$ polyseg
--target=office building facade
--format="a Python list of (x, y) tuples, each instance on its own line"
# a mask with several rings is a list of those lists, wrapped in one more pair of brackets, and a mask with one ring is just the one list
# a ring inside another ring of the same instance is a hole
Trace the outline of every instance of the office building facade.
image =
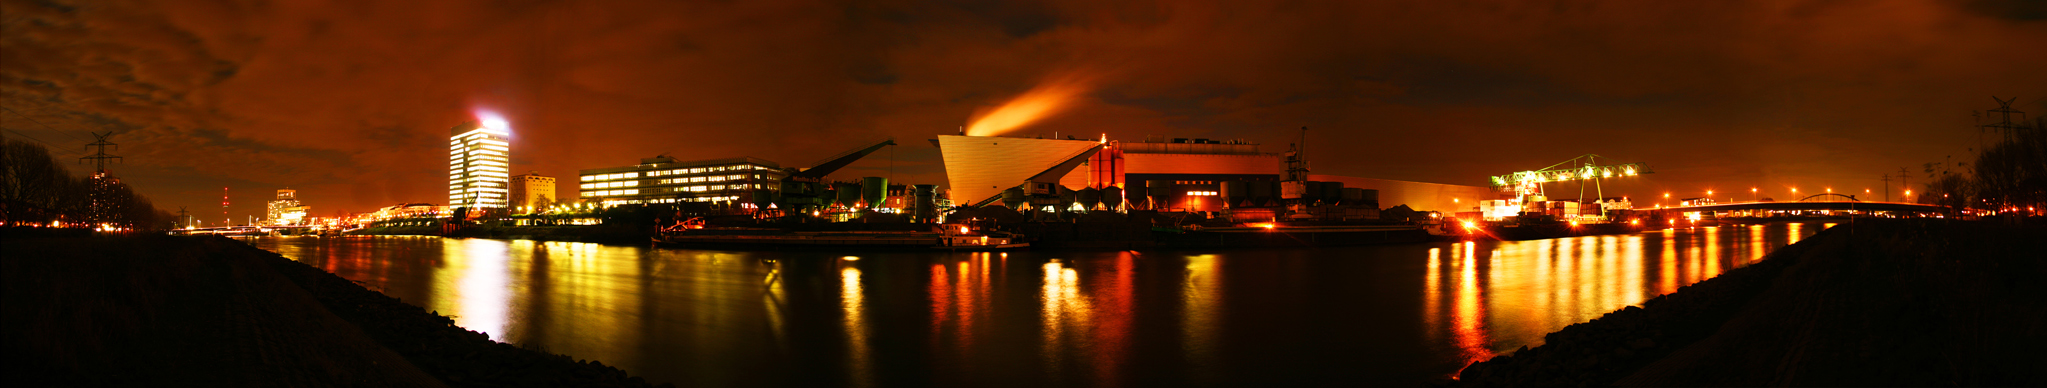
[(748, 157), (690, 161), (681, 161), (665, 156), (642, 159), (640, 164), (629, 166), (583, 170), (579, 172), (579, 199), (609, 206), (632, 204), (664, 204), (688, 202), (731, 202), (752, 201), (751, 194), (780, 190), (779, 183), (786, 175), (777, 162)]
[(527, 173), (510, 177), (510, 205), (515, 211), (524, 212), (538, 212), (557, 201), (555, 178), (540, 175), (536, 172)]
[(498, 208), (509, 206), (509, 129), (499, 122), (493, 127), (471, 122), (454, 127), (451, 131), (451, 143), (449, 207)]
[(281, 189), (276, 192), (275, 199), (267, 203), (267, 209), (266, 220), (268, 225), (298, 225), (304, 222), (311, 207), (305, 206), (296, 199), (296, 191), (292, 189)]

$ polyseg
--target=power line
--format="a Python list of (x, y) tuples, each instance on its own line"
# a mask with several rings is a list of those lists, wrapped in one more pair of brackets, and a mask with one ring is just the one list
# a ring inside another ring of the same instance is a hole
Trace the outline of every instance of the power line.
[(0, 110), (11, 112), (20, 117), (63, 135), (69, 136), (77, 140), (84, 141), (92, 141), (89, 139), (79, 137), (66, 131), (52, 127), (18, 111), (2, 106), (0, 106)]
[(69, 155), (85, 155), (84, 153), (77, 151), (69, 151), (68, 148), (59, 147), (51, 143), (12, 129), (5, 129), (6, 131), (45, 145), (48, 148), (56, 152), (63, 152)]

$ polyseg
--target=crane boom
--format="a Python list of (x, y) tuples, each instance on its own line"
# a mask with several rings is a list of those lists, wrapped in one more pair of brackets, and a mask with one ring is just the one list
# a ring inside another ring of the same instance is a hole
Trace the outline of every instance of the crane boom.
[(1511, 174), (1491, 177), (1491, 186), (1496, 187), (1509, 187), (1527, 184), (1614, 177), (1615, 176), (1633, 176), (1654, 172), (1646, 164), (1637, 162), (1609, 164), (1598, 164), (1595, 158), (1605, 158), (1594, 154), (1587, 154), (1537, 170), (1516, 172)]
[(888, 139), (865, 148), (852, 150), (833, 157), (810, 168), (789, 175), (788, 179), (797, 179), (818, 180), (838, 170), (883, 147), (896, 145), (892, 136)]

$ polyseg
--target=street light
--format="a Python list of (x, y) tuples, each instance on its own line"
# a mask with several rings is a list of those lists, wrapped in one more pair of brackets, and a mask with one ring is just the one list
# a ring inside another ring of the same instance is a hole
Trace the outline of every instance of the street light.
[(1758, 188), (1752, 187), (1751, 191), (1752, 193), (1752, 202), (1759, 202), (1759, 195)]

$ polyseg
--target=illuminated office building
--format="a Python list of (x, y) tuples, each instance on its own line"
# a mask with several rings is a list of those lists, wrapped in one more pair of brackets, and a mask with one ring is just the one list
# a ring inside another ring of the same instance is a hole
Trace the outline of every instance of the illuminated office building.
[(756, 193), (763, 195), (780, 189), (779, 182), (786, 174), (776, 162), (748, 157), (691, 161), (681, 161), (665, 156), (642, 159), (639, 165), (583, 170), (579, 172), (579, 199), (609, 206), (632, 204), (664, 204), (686, 202), (754, 202)]
[(298, 225), (303, 223), (311, 207), (305, 206), (296, 199), (296, 191), (291, 189), (281, 189), (277, 191), (275, 200), (271, 201), (267, 204), (266, 222), (270, 225)]
[(487, 120), (483, 123), (471, 122), (456, 126), (451, 132), (451, 143), (449, 207), (497, 208), (509, 206), (509, 127), (503, 120)]

